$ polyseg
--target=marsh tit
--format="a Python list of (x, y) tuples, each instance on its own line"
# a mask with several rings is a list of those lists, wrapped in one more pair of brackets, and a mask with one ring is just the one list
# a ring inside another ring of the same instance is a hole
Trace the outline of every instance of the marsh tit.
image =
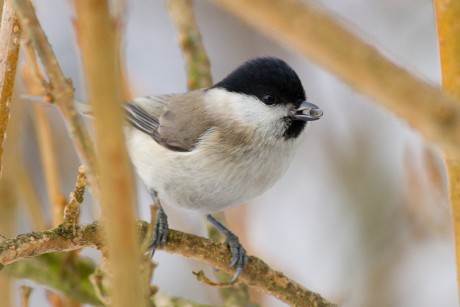
[[(150, 191), (154, 198), (158, 197), (161, 203), (206, 214), (209, 221), (226, 236), (232, 257), (230, 266), (237, 268), (231, 283), (235, 282), (247, 263), (247, 255), (236, 235), (213, 218), (210, 214), (255, 198), (274, 185), (287, 170), (308, 122), (319, 119), (323, 113), (317, 106), (306, 101), (305, 92), (299, 78), (293, 69), (282, 60), (272, 57), (261, 57), (246, 62), (221, 81), (209, 88), (174, 95), (152, 96), (135, 99), (125, 105), (126, 117), (130, 125), (126, 129), (127, 147), (133, 164), (138, 174)], [(159, 202), (159, 208), (154, 235), (151, 245), (152, 251), (166, 243), (168, 230), (167, 217)]]

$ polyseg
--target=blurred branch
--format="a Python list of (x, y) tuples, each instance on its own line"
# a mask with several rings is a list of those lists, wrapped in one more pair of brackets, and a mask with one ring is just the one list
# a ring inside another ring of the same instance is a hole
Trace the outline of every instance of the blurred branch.
[[(33, 105), (35, 129), (39, 144), (40, 154), (46, 185), (47, 194), (51, 208), (53, 225), (56, 226), (62, 223), (62, 217), (63, 205), (65, 202), (65, 198), (61, 192), (58, 167), (57, 166), (57, 157), (55, 153), (51, 127), (48, 118), (46, 111), (46, 105), (35, 103)], [(40, 68), (38, 64), (35, 52), (30, 41), (24, 41), (23, 46), (23, 50), (26, 60), (21, 70), (21, 75), (26, 89), (29, 94), (37, 95), (41, 95), (50, 91), (48, 85), (44, 79)]]
[[(446, 93), (457, 99), (458, 104), (460, 100), (460, 23), (458, 22), (460, 18), (460, 1), (435, 0), (439, 44), (441, 60), (443, 88)], [(445, 153), (449, 178), (449, 194), (452, 210), (455, 239), (457, 266), (457, 273), (458, 293), (460, 296), (460, 155), (448, 149)]]
[[(29, 257), (35, 257), (47, 253), (59, 251), (67, 251), (85, 247), (95, 247), (99, 249), (104, 245), (101, 225), (96, 223), (85, 225), (77, 225), (73, 226), (68, 224), (61, 225), (57, 228), (45, 231), (26, 234), (0, 243), (0, 264), (7, 265)], [(250, 256), (247, 268), (238, 280), (261, 291), (274, 296), (288, 304), (296, 306), (334, 306), (319, 295), (306, 289), (280, 272), (274, 271), (260, 259)], [(218, 243), (191, 234), (170, 230), (166, 245), (160, 249), (172, 253), (177, 253), (185, 257), (208, 264), (230, 274), (234, 274), (234, 269), (228, 267), (231, 256), (226, 244)], [(147, 230), (148, 222), (138, 222), (139, 232), (144, 236)]]
[(121, 105), (124, 99), (120, 65), (119, 39), (120, 35), (117, 21), (111, 16), (108, 0), (74, 0), (76, 14), (75, 27), (81, 52), (85, 78), (89, 97), (94, 109), (94, 127), (99, 158), (101, 194), (98, 202), (101, 204), (106, 231), (109, 267), (112, 274), (111, 285), (111, 297), (113, 306), (146, 306), (149, 294), (148, 284), (144, 282), (140, 272), (141, 256), (140, 247), (137, 237), (135, 219), (136, 210), (133, 177), (125, 144), (123, 129), (123, 115)]
[(10, 0), (20, 20), (27, 38), (32, 44), (42, 64), (50, 83), (48, 87), (52, 92), (48, 93), (56, 103), (64, 117), (67, 126), (74, 139), (76, 147), (80, 156), (88, 166), (89, 177), (93, 193), (97, 195), (98, 187), (95, 174), (97, 174), (94, 148), (86, 129), (74, 106), (74, 90), (71, 80), (65, 77), (53, 51), (41, 26), (38, 20), (30, 0)]
[(62, 265), (65, 261), (66, 254), (62, 253), (53, 253), (19, 261), (5, 267), (1, 272), (16, 278), (25, 278), (34, 281), (39, 284), (45, 285), (57, 290), (65, 295), (81, 302), (99, 306), (101, 304), (96, 295), (93, 287), (88, 277), (94, 272), (95, 266), (94, 262), (88, 258), (79, 257), (77, 262), (72, 267)]
[(221, 6), (233, 14), (280, 43), (289, 45), (294, 49), (327, 69), (358, 90), (380, 103), (405, 120), (414, 128), (423, 134), (427, 140), (436, 144), (447, 150), (460, 154), (459, 138), (460, 132), (460, 107), (450, 98), (442, 94), (439, 89), (418, 79), (404, 69), (396, 65), (383, 56), (376, 48), (365, 42), (337, 22), (336, 18), (320, 9), (310, 1), (282, 0), (214, 0), (213, 2)]
[(210, 63), (203, 44), (202, 39), (195, 17), (193, 10), (193, 0), (168, 0), (168, 8), (170, 15), (175, 23), (178, 34), (178, 41), (185, 61), (187, 74), (188, 86), (189, 91), (202, 88), (206, 88), (212, 85), (212, 79), (210, 71)]
[[(175, 297), (171, 297), (161, 293), (157, 293), (153, 298), (156, 307), (157, 306), (179, 307), (213, 307), (209, 305), (195, 303), (184, 299)], [(236, 306), (238, 305), (233, 305)]]
[(6, 137), (8, 123), (10, 116), (10, 105), (14, 86), (19, 50), (20, 49), (21, 27), (13, 9), (8, 1), (4, 1), (3, 5), (2, 18), (0, 32), (0, 177), (2, 170), (2, 160)]
[(23, 286), (20, 287), (21, 305), (23, 307), (27, 307), (29, 306), (30, 296), (33, 290), (31, 287), (23, 285)]
[(15, 158), (16, 159), (14, 169), (15, 167), (16, 179), (17, 187), (19, 191), (19, 195), (23, 200), (24, 204), (26, 207), (27, 214), (30, 218), (31, 228), (35, 230), (45, 230), (45, 221), (43, 215), (42, 208), (38, 194), (33, 184), (32, 180), (32, 176), (29, 171), (24, 164), (24, 159), (22, 154), (18, 153)]

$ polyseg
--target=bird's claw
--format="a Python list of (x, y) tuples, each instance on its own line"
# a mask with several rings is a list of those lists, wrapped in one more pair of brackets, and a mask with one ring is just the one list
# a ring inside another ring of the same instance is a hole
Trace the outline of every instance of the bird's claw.
[(165, 245), (167, 241), (167, 238), (169, 230), (168, 222), (166, 213), (164, 211), (160, 205), (158, 210), (156, 219), (155, 226), (152, 238), (152, 240), (149, 245), (149, 247), (151, 250), (151, 256), (152, 258), (157, 248)]
[(246, 251), (240, 242), (237, 236), (218, 221), (213, 217), (211, 215), (207, 215), (208, 221), (213, 225), (222, 233), (226, 236), (226, 242), (230, 248), (231, 256), (231, 261), (229, 267), (235, 267), (236, 271), (229, 284), (234, 284), (243, 271), (246, 267), (248, 262), (248, 256)]
[(232, 233), (228, 233), (227, 236), (226, 242), (229, 246), (232, 257), (231, 258), (231, 262), (229, 267), (235, 267), (236, 271), (229, 284), (234, 284), (240, 275), (246, 267), (248, 262), (248, 256), (246, 251), (242, 245), (239, 241), (238, 237)]

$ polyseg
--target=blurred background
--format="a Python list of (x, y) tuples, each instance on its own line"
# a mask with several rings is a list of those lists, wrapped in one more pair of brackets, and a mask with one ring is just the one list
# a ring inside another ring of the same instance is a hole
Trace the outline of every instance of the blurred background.
[[(230, 228), (238, 235), (249, 253), (266, 261), (271, 267), (284, 273), (309, 289), (320, 293), (330, 301), (346, 306), (457, 306), (455, 259), (445, 169), (440, 152), (425, 142), (417, 132), (373, 101), (355, 91), (333, 75), (284, 46), (275, 43), (207, 1), (197, 0), (195, 4), (196, 16), (211, 63), (214, 81), (218, 81), (243, 62), (254, 57), (268, 55), (280, 57), (290, 64), (300, 76), (310, 100), (324, 109), (324, 118), (312, 124), (287, 174), (274, 188), (249, 204), (229, 209), (226, 214)], [(440, 86), (440, 67), (433, 6), (430, 0), (322, 0), (317, 2), (344, 24), (391, 59), (426, 81)], [(125, 17), (124, 53), (128, 79), (133, 96), (164, 94), (186, 91), (186, 76), (174, 26), (168, 15), (165, 0), (135, 0), (127, 2)], [(72, 79), (78, 97), (84, 100), (86, 96), (81, 74), (81, 65), (72, 22), (73, 14), (71, 1), (35, 1), (37, 13), (67, 77)], [(219, 305), (220, 299), (217, 290), (197, 282), (191, 272), (206, 268), (202, 264), (159, 251), (153, 259), (159, 264), (153, 280), (163, 293), (213, 305)], [(44, 186), (44, 178), (30, 104), (21, 105), (17, 99), (12, 116), (12, 124), (21, 125), (21, 146), (36, 189), (43, 204), (49, 203)], [(74, 187), (79, 161), (57, 108), (50, 106), (46, 111), (50, 119), (57, 155), (62, 193), (67, 196)], [(171, 228), (206, 236), (202, 217), (181, 212), (166, 206)], [(17, 286), (25, 284), (33, 287), (32, 306), (46, 305), (43, 287), (26, 280), (17, 280)], [(138, 182), (139, 215), (148, 220), (150, 198), (142, 184)], [(97, 207), (88, 196), (83, 205), (82, 222), (90, 222), (100, 217)], [(19, 206), (20, 226), (15, 229), (16, 234), (34, 230), (31, 221)], [(284, 306), (276, 299), (252, 292), (253, 297), (264, 306)], [(98, 259), (98, 252), (85, 249), (84, 253)], [(18, 94), (26, 91), (19, 83), (16, 88)], [(46, 222), (50, 225), (51, 213), (47, 211)]]

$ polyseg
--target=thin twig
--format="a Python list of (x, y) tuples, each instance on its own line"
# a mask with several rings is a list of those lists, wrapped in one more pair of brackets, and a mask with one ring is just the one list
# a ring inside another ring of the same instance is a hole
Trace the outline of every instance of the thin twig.
[[(62, 216), (63, 206), (66, 201), (64, 196), (61, 192), (57, 158), (52, 135), (52, 129), (50, 125), (46, 111), (46, 105), (34, 103), (33, 105), (35, 129), (38, 139), (41, 160), (44, 173), (48, 198), (51, 207), (53, 226), (57, 226), (62, 223)], [(21, 71), (21, 75), (28, 93), (35, 95), (42, 95), (45, 93), (51, 93), (51, 87), (44, 79), (40, 68), (38, 64), (36, 54), (30, 41), (24, 41), (23, 46), (26, 62), (23, 66)]]
[[(29, 257), (34, 257), (44, 254), (59, 251), (67, 251), (87, 247), (101, 248), (104, 244), (102, 230), (100, 224), (94, 223), (86, 225), (78, 225), (74, 227), (64, 224), (57, 228), (45, 231), (26, 234), (0, 243), (0, 264), (7, 265)], [(250, 256), (247, 268), (241, 276), (239, 280), (258, 290), (274, 296), (288, 304), (295, 306), (334, 306), (318, 294), (306, 289), (280, 272), (275, 271), (261, 260)], [(160, 249), (208, 264), (233, 275), (235, 269), (227, 267), (231, 257), (227, 245), (193, 235), (173, 230), (169, 231), (167, 244)], [(138, 222), (139, 232), (144, 236), (149, 224), (145, 222)]]
[(0, 33), (0, 177), (2, 170), (2, 160), (6, 137), (8, 123), (10, 116), (10, 105), (13, 92), (17, 64), (20, 45), (21, 27), (13, 9), (8, 1), (4, 1)]
[(19, 152), (17, 156), (16, 154), (15, 169), (17, 186), (19, 191), (18, 192), (23, 200), (24, 206), (25, 204), (27, 214), (30, 218), (31, 225), (32, 229), (37, 230), (45, 230), (45, 220), (43, 216), (41, 201), (32, 181), (32, 176), (27, 168), (24, 163), (24, 158)]
[(23, 307), (29, 307), (29, 304), (30, 296), (33, 290), (34, 289), (30, 287), (24, 285), (20, 287), (21, 305)]
[(310, 1), (276, 0), (214, 0), (213, 2), (221, 6), (233, 14), (280, 43), (287, 45), (329, 70), (355, 88), (380, 103), (405, 120), (414, 128), (423, 134), (427, 140), (445, 149), (460, 154), (459, 138), (460, 132), (460, 108), (452, 99), (441, 93), (440, 89), (418, 79), (404, 69), (396, 65), (383, 56), (376, 48), (360, 39), (338, 23), (336, 19), (320, 9)]
[(75, 224), (78, 222), (79, 212), (79, 207), (83, 200), (87, 182), (87, 178), (86, 178), (84, 166), (79, 166), (78, 173), (75, 187), (73, 191), (70, 195), (68, 204), (65, 206), (64, 213), (64, 222), (67, 223)]
[(113, 306), (146, 306), (149, 292), (148, 284), (144, 283), (139, 269), (141, 261), (140, 245), (136, 235), (135, 219), (136, 211), (133, 178), (123, 132), (123, 115), (121, 105), (123, 100), (121, 71), (120, 67), (119, 36), (120, 26), (110, 14), (108, 0), (74, 0), (76, 14), (75, 27), (83, 62), (84, 73), (88, 89), (89, 99), (93, 106), (94, 114), (94, 128), (99, 159), (101, 191), (99, 201), (102, 208), (107, 239), (108, 259), (112, 275), (111, 286), (111, 297)]
[(93, 194), (98, 194), (98, 186), (95, 175), (97, 173), (94, 148), (88, 133), (74, 106), (74, 90), (71, 80), (65, 77), (45, 34), (36, 16), (34, 8), (29, 0), (9, 0), (15, 9), (28, 40), (32, 43), (38, 56), (40, 59), (52, 89), (52, 97), (61, 111), (65, 120), (68, 129), (72, 135), (78, 152), (80, 156), (88, 167), (88, 174), (92, 189)]

